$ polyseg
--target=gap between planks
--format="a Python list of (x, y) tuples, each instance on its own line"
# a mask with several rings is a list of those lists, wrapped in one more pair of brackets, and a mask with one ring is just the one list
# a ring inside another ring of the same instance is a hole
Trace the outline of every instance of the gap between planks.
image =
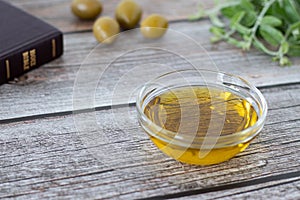
[[(236, 183), (229, 184), (217, 186), (209, 188), (203, 188), (196, 190), (181, 192), (167, 195), (148, 197), (150, 198), (143, 198), (139, 200), (151, 200), (170, 199), (184, 197), (195, 195), (203, 194), (213, 192), (228, 190), (251, 186), (276, 181), (283, 180), (300, 177), (300, 171), (296, 171), (298, 172), (294, 172), (283, 174), (272, 176), (259, 178), (247, 181)], [(280, 183), (277, 185), (285, 184), (289, 182), (285, 182), (284, 183)], [(291, 182), (298, 181), (296, 180), (292, 180)]]
[[(19, 117), (4, 119), (0, 120), (0, 125), (3, 124), (7, 124), (25, 121), (41, 119), (45, 118), (58, 117), (68, 116), (68, 115), (84, 113), (88, 113), (96, 111), (107, 110), (114, 108), (119, 108), (131, 106), (130, 107), (136, 106), (136, 102), (131, 102), (127, 104), (126, 103), (122, 104), (108, 105), (98, 106), (93, 108), (77, 110), (73, 110), (58, 112), (46, 113), (21, 117)], [(300, 82), (294, 82), (292, 83), (286, 83), (273, 85), (257, 87), (259, 89), (266, 89), (282, 87), (287, 86), (299, 85), (300, 83)], [(295, 105), (292, 106), (295, 107)], [(273, 109), (268, 109), (271, 110)]]
[[(282, 132), (279, 128), (286, 123), (281, 124), (283, 125), (271, 126), (266, 126), (265, 130), (267, 134), (273, 131), (273, 134), (269, 134), (265, 136), (264, 142), (260, 142), (262, 146), (261, 147), (259, 153), (266, 153), (270, 156), (262, 156), (260, 159), (252, 155), (251, 156), (255, 160), (248, 161), (249, 156), (246, 151), (241, 157), (245, 160), (244, 164), (250, 165), (249, 169), (247, 165), (245, 168), (241, 167), (243, 165), (237, 163), (242, 163), (240, 162), (244, 160), (236, 160), (236, 162), (237, 166), (233, 165), (227, 165), (228, 168), (224, 168), (224, 165), (215, 166), (216, 168), (225, 173), (224, 176), (228, 174), (228, 177), (232, 173), (244, 171), (246, 177), (251, 178), (250, 180), (245, 179), (245, 177), (240, 177), (239, 174), (236, 174), (236, 179), (232, 179), (232, 184), (235, 184), (240, 181), (240, 182), (245, 184), (245, 188), (247, 182), (250, 186), (249, 181), (253, 180), (260, 181), (265, 177), (272, 177), (274, 178), (269, 178), (274, 180), (289, 176), (294, 176), (300, 171), (295, 168), (300, 166), (297, 163), (297, 154), (295, 154), (297, 147), (296, 145), (286, 145), (289, 143), (286, 143), (285, 147), (282, 147), (282, 142), (286, 142), (286, 136), (281, 136)], [(25, 147), (32, 149), (36, 148), (41, 156), (36, 158), (37, 160), (41, 160), (40, 164), (39, 161), (31, 162), (30, 158), (35, 155), (36, 155), (36, 151), (32, 151), (29, 155), (25, 156), (21, 156), (21, 159), (18, 158), (17, 160), (13, 161), (15, 165), (9, 165), (8, 172), (15, 174), (15, 172), (11, 171), (12, 167), (23, 171), (24, 167), (26, 170), (26, 166), (34, 167), (35, 166), (39, 168), (36, 168), (42, 172), (44, 166), (39, 166), (43, 163), (49, 163), (49, 160), (53, 162), (57, 162), (59, 163), (59, 159), (65, 160), (65, 156), (70, 156), (69, 151), (73, 152), (77, 155), (78, 146), (71, 142), (74, 140), (68, 140), (68, 137), (65, 138), (62, 143), (57, 146), (55, 142), (51, 147), (51, 150), (53, 150), (53, 154), (48, 154), (41, 150), (48, 150), (48, 145), (43, 145), (42, 149), (39, 145), (35, 146), (36, 144), (32, 142), (37, 140), (33, 137), (37, 137), (41, 140), (45, 140), (43, 137), (44, 131), (40, 130), (40, 127), (43, 127), (43, 123), (36, 123), (35, 127), (38, 129), (32, 128), (34, 125), (28, 124), (27, 127), (22, 125), (24, 124), (15, 125), (19, 127), (14, 127), (10, 130), (13, 130), (12, 134), (10, 133), (4, 128), (4, 130), (7, 134), (10, 139), (15, 140), (13, 134), (14, 133), (19, 135), (19, 130), (24, 129), (30, 130), (30, 136), (27, 135), (26, 130), (23, 134), (24, 136), (32, 138), (32, 141), (31, 139), (27, 141), (31, 146), (24, 146), (24, 144), (16, 145), (16, 147), (21, 147), (22, 149), (18, 149), (17, 153), (24, 152)], [(53, 176), (57, 169), (61, 169), (67, 166), (74, 165), (67, 162), (63, 165), (59, 164), (55, 168), (50, 168), (55, 171), (48, 172), (48, 176), (44, 177), (40, 180), (30, 181), (30, 186), (27, 187), (32, 187), (32, 185), (36, 185), (37, 182), (41, 186), (54, 183), (53, 182), (54, 179), (61, 180), (63, 185), (56, 187), (59, 191), (60, 188), (66, 186), (63, 184), (78, 184), (74, 186), (70, 186), (71, 188), (78, 187), (86, 184), (81, 181), (86, 180), (85, 178), (81, 179), (82, 177), (86, 177), (92, 175), (92, 179), (87, 180), (93, 182), (93, 179), (98, 179), (95, 183), (89, 185), (89, 188), (92, 192), (94, 188), (99, 188), (104, 187), (108, 183), (99, 181), (98, 180), (102, 180), (98, 176), (105, 178), (110, 181), (109, 183), (113, 185), (115, 180), (114, 178), (112, 181), (109, 175), (107, 179), (106, 175), (111, 173), (111, 177), (124, 177), (119, 175), (129, 172), (127, 170), (131, 171), (132, 168), (136, 167), (136, 169), (141, 169), (136, 165), (144, 167), (145, 163), (143, 158), (138, 158), (136, 163), (126, 162), (124, 164), (120, 163), (118, 157), (115, 157), (116, 161), (120, 164), (116, 166), (114, 161), (110, 162), (110, 164), (103, 169), (101, 166), (97, 171), (91, 170), (83, 170), (86, 172), (78, 171), (78, 167), (72, 168), (70, 167), (69, 169), (72, 173), (63, 173), (57, 176)], [(173, 168), (169, 168), (159, 167), (160, 164), (156, 162), (163, 163), (159, 160), (154, 162), (156, 167), (150, 169), (156, 175), (157, 169), (163, 171), (158, 178), (151, 173), (147, 175), (148, 169), (146, 173), (147, 174), (143, 173), (133, 174), (133, 176), (127, 177), (129, 179), (121, 179), (128, 181), (127, 184), (131, 183), (130, 180), (134, 181), (134, 184), (136, 184), (135, 180), (145, 176), (149, 178), (143, 178), (151, 183), (157, 183), (155, 182), (150, 182), (153, 180), (160, 180), (161, 178), (165, 178), (165, 180), (170, 180), (169, 190), (172, 186), (172, 181), (167, 177), (171, 177), (180, 182), (176, 182), (176, 186), (177, 185), (182, 183), (179, 181), (183, 181), (187, 185), (183, 185), (188, 187), (189, 183), (199, 179), (199, 178), (191, 176), (187, 183), (185, 178), (181, 179), (176, 179), (177, 175), (181, 175), (180, 176), (188, 171), (192, 173), (195, 169), (195, 174), (199, 174), (198, 169), (191, 168), (188, 170), (189, 168), (185, 170), (178, 171), (178, 169), (172, 172)], [(108, 130), (109, 133), (119, 135), (119, 134), (124, 135), (123, 133), (115, 133), (118, 131), (117, 127), (110, 125), (111, 121), (106, 115), (111, 116), (108, 110), (105, 115), (104, 111), (103, 115), (99, 113), (99, 119), (104, 120), (100, 122), (103, 124), (104, 130)], [(292, 112), (276, 111), (271, 112), (270, 120), (276, 120), (272, 123), (281, 121), (281, 117), (277, 117), (279, 113), (289, 113), (290, 121), (294, 120), (297, 113), (295, 109), (288, 109)], [(45, 130), (46, 132), (51, 131), (62, 133), (58, 130), (54, 131), (53, 129), (54, 125), (62, 128), (60, 129), (65, 131), (65, 128), (59, 125), (66, 124), (67, 121), (61, 121), (60, 124), (56, 121), (52, 121), (52, 125), (47, 119), (44, 124), (48, 126)], [(295, 140), (293, 139), (297, 134), (297, 129), (293, 135), (290, 134), (290, 128), (297, 126), (297, 123), (293, 123), (293, 125), (287, 126), (285, 128), (285, 134), (289, 135), (291, 140)], [(295, 149), (290, 152), (286, 151), (281, 155), (276, 155), (279, 156), (275, 158), (271, 155), (278, 153), (283, 149)], [(71, 149), (56, 150), (61, 145), (65, 146), (65, 144), (73, 144)], [(206, 178), (211, 180), (219, 176), (217, 172), (214, 173), (213, 172), (209, 178), (203, 175), (202, 180)], [(262, 150), (270, 144), (273, 144), (272, 152), (270, 153), (264, 152), (266, 151)], [(130, 148), (131, 149), (129, 153), (133, 153), (136, 157), (137, 155), (143, 156), (137, 153), (140, 152), (140, 149)], [(212, 185), (212, 188), (226, 185), (231, 185), (230, 182), (225, 183), (222, 181), (222, 183)], [(271, 95), (273, 95), (273, 103), (276, 104), (277, 96), (276, 97), (277, 92), (272, 91)], [(251, 176), (251, 174), (256, 175), (256, 173), (259, 168), (264, 168), (260, 177), (258, 172), (258, 176)], [(293, 162), (289, 163), (291, 164), (287, 169), (286, 162), (286, 158), (293, 159)], [(292, 103), (298, 103), (295, 101), (289, 101), (284, 100), (284, 106), (290, 105)], [(278, 92), (280, 96), (284, 95), (287, 88), (283, 88)], [(137, 143), (134, 140), (132, 144), (127, 143), (124, 147), (136, 147), (134, 146), (130, 146)], [(133, 127), (136, 127), (135, 123), (128, 126), (126, 130), (132, 130)], [(106, 173), (101, 173), (106, 169), (117, 169)], [(129, 195), (133, 192), (138, 192), (136, 191), (126, 191), (125, 195)], [(9, 164), (11, 159), (6, 157), (7, 154), (2, 154), (7, 158), (2, 161), (7, 160)], [(147, 162), (149, 166), (154, 164), (151, 156), (151, 162)], [(203, 182), (206, 183), (205, 187), (200, 187), (205, 188), (209, 187), (210, 183), (208, 182)], [(256, 148), (252, 148), (252, 153), (257, 153)], [(181, 194), (183, 191), (178, 190), (174, 193)], [(267, 167), (273, 166), (272, 170), (267, 170), (266, 166)], [(28, 194), (22, 193), (15, 193), (20, 196)], [(284, 171), (280, 168), (274, 166), (284, 166)], [(15, 151), (12, 148), (12, 152), (6, 152), (12, 155)], [(160, 188), (162, 190), (166, 189), (167, 190), (163, 184)], [(155, 196), (157, 193), (152, 192), (150, 196)], [(102, 148), (105, 143), (98, 143)], [(31, 133), (36, 131), (35, 130), (42, 131), (39, 133)], [(270, 141), (273, 139), (279, 140), (279, 142)], [(138, 146), (142, 146), (142, 142), (138, 142)], [(230, 167), (230, 169), (235, 169), (237, 170), (227, 171)], [(12, 175), (19, 178), (20, 174), (16, 175)], [(288, 152), (292, 157), (286, 156)], [(81, 155), (86, 157), (86, 152)], [(272, 104), (272, 108), (276, 107), (276, 105)], [(45, 158), (43, 155), (45, 154), (49, 155)], [(31, 175), (37, 175), (34, 171)], [(71, 117), (68, 122), (72, 123)], [(197, 187), (200, 191), (203, 190), (199, 188), (201, 185)], [(124, 110), (119, 112), (125, 114)], [(68, 132), (73, 131), (68, 128)], [(77, 180), (74, 180), (73, 176), (77, 178)], [(223, 176), (223, 178), (219, 180), (226, 180)], [(87, 162), (88, 166), (90, 166), (89, 161)], [(168, 173), (164, 173), (165, 169), (169, 169), (165, 171)], [(148, 189), (151, 190), (151, 184)], [(11, 150), (11, 146), (7, 149)], [(162, 161), (170, 161), (165, 159)], [(277, 158), (280, 162), (276, 162)], [(117, 182), (121, 180), (117, 178)], [(127, 138), (126, 133), (124, 138)], [(95, 171), (91, 174), (90, 173), (91, 171)], [(50, 188), (55, 188), (53, 185)], [(114, 152), (112, 156), (116, 155)], [(28, 174), (30, 176), (30, 169)], [(85, 167), (80, 164), (79, 166)], [(134, 129), (133, 132), (137, 132)], [(138, 131), (136, 135), (139, 135)], [(56, 157), (50, 158), (50, 157), (54, 156)], [(263, 162), (257, 162), (261, 160)], [(124, 167), (121, 170), (120, 167)], [(72, 169), (76, 171), (72, 172)], [(277, 173), (283, 173), (280, 175)], [(40, 181), (44, 184), (40, 184)], [(143, 197), (147, 197), (144, 194)], [(59, 121), (61, 119), (56, 119)], [(9, 184), (12, 186), (14, 184)], [(37, 185), (33, 187), (38, 187)], [(166, 166), (167, 164), (162, 165)], [(19, 167), (15, 166), (19, 165)], [(252, 169), (252, 171), (248, 170)], [(126, 122), (126, 120), (123, 121)], [(60, 138), (60, 136), (57, 137)], [(294, 166), (294, 168), (291, 167)], [(266, 90), (269, 91), (271, 90)], [(70, 126), (65, 126), (68, 127)], [(72, 138), (74, 137), (69, 137)], [(238, 159), (240, 158), (235, 158)], [(23, 190), (24, 192), (24, 187)]]
[[(96, 43), (91, 33), (84, 33), (65, 36), (66, 47), (65, 56), (27, 74), (25, 79), (14, 84), (6, 84), (0, 87), (1, 99), (1, 115), (0, 120), (18, 118), (29, 116), (52, 113), (72, 111), (72, 94), (77, 74), (83, 60)], [(179, 30), (203, 44), (211, 53), (211, 55), (224, 72), (239, 75), (252, 82), (257, 86), (285, 84), (299, 82), (299, 60), (295, 60), (295, 65), (288, 68), (280, 68), (267, 57), (257, 52), (251, 52), (248, 54), (243, 54), (240, 50), (234, 49), (225, 44), (211, 45), (208, 40), (209, 36), (209, 25), (207, 19), (199, 23), (174, 23), (171, 28), (175, 30)], [(175, 69), (183, 69), (189, 66), (187, 63), (169, 54), (154, 50), (146, 50), (141, 52), (136, 52), (129, 55), (115, 63), (103, 76), (102, 81), (97, 87), (95, 102), (91, 107), (107, 106), (111, 104), (111, 100), (114, 94), (118, 94), (112, 103), (119, 104), (133, 102), (133, 98), (128, 101), (127, 96), (131, 92), (130, 87), (132, 89), (157, 76), (169, 70), (167, 70), (155, 65), (155, 63), (162, 63)], [(104, 49), (97, 53), (104, 53), (99, 57), (96, 53), (88, 63), (86, 73), (98, 73), (98, 67), (92, 69), (97, 65), (102, 66), (106, 65), (107, 59), (118, 56), (128, 49), (128, 45), (136, 41), (136, 36), (128, 40), (121, 40), (120, 48), (113, 47), (108, 50)], [(168, 49), (176, 49), (180, 46), (179, 54), (180, 52), (197, 65), (201, 66), (202, 62), (208, 62), (201, 50), (193, 45), (186, 44), (183, 48), (173, 40), (168, 39), (164, 45)], [(123, 76), (128, 77), (133, 69), (142, 65), (151, 65), (144, 69), (138, 68), (136, 72), (121, 88), (129, 88), (115, 93), (115, 87), (119, 81), (124, 81)], [(80, 96), (79, 100), (84, 98)]]

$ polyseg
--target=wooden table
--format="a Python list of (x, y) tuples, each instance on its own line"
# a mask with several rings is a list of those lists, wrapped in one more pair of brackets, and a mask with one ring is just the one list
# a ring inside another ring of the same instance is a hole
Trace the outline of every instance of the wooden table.
[[(127, 57), (125, 62), (119, 62), (119, 70), (107, 72), (96, 96), (95, 115), (102, 135), (110, 138), (99, 143), (99, 138), (94, 141), (93, 127), (87, 127), (87, 131), (79, 133), (75, 125), (73, 110), (73, 90), (77, 72), (83, 60), (97, 44), (91, 32), (92, 21), (78, 21), (69, 11), (70, 0), (10, 0), (8, 1), (61, 29), (64, 33), (65, 52), (61, 58), (27, 74), (13, 83), (5, 84), (0, 87), (0, 198), (35, 199), (45, 198), (56, 199), (104, 199), (109, 198), (132, 199), (159, 199), (168, 198), (191, 199), (300, 199), (300, 139), (300, 58), (294, 58), (292, 67), (280, 67), (267, 56), (255, 50), (245, 53), (225, 43), (210, 45), (209, 20), (205, 19), (195, 22), (188, 22), (187, 17), (196, 11), (199, 0), (181, 1), (163, 0), (139, 1), (144, 8), (144, 16), (154, 12), (164, 14), (170, 21), (170, 28), (185, 33), (203, 45), (218, 64), (220, 70), (240, 75), (252, 81), (262, 92), (268, 101), (269, 111), (266, 124), (260, 135), (246, 151), (227, 162), (216, 165), (200, 167), (183, 164), (163, 155), (150, 141), (137, 122), (133, 95), (129, 100), (120, 96), (111, 108), (111, 89), (123, 74), (121, 70), (142, 60), (157, 60), (163, 63), (165, 56), (156, 53), (146, 52)], [(103, 1), (104, 15), (112, 16), (117, 0)], [(144, 72), (132, 77), (131, 82), (147, 80), (154, 70), (146, 68)], [(189, 48), (187, 54), (196, 61), (202, 55), (195, 49)], [(106, 55), (100, 55), (92, 64), (100, 64)], [(177, 49), (183, 48), (183, 43), (177, 40)], [(210, 1), (203, 1), (206, 7), (210, 7)], [(113, 115), (118, 117), (117, 123), (111, 119)], [(123, 94), (131, 92), (124, 89)], [(86, 113), (76, 113), (84, 116)]]

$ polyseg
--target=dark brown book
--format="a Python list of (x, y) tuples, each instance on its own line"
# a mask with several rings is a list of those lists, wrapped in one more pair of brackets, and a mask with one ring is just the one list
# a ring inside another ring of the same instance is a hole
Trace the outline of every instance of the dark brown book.
[(62, 55), (63, 51), (63, 35), (58, 29), (31, 15), (15, 7), (4, 1), (0, 0), (0, 84), (2, 84), (29, 71), (55, 59)]

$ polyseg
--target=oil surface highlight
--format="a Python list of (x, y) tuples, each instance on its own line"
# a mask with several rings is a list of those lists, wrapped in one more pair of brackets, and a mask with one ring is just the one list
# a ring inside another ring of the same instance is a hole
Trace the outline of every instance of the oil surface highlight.
[[(164, 129), (177, 133), (184, 141), (185, 138), (195, 138), (209, 135), (218, 136), (223, 136), (232, 134), (243, 130), (255, 124), (257, 120), (257, 114), (254, 108), (247, 100), (228, 90), (214, 87), (194, 86), (176, 88), (164, 92), (151, 99), (144, 109), (145, 115), (155, 124)], [(225, 146), (220, 148), (206, 149), (195, 148), (191, 145), (183, 143), (180, 145), (170, 142), (161, 140), (160, 138), (151, 136), (151, 140), (166, 154), (180, 161), (192, 164), (208, 165), (222, 162), (231, 158), (243, 150), (248, 146), (250, 141), (233, 146)], [(158, 131), (155, 135), (159, 136), (162, 134)], [(197, 141), (190, 141), (190, 144), (197, 143)], [(204, 157), (199, 155), (205, 151)]]

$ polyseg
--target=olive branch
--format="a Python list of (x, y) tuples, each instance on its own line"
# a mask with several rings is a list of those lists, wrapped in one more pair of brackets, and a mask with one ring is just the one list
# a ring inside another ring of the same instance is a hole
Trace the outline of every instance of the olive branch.
[(273, 57), (273, 61), (279, 61), (280, 66), (290, 65), (291, 63), (288, 57), (293, 56), (300, 56), (300, 0), (227, 0), (225, 1), (215, 0), (215, 7), (206, 11), (201, 6), (197, 14), (190, 17), (190, 20), (197, 20), (205, 17), (209, 17), (212, 23), (210, 30), (214, 35), (211, 39), (211, 42), (215, 43), (221, 41), (225, 41), (233, 45), (246, 51), (250, 49), (253, 46), (267, 54)]

